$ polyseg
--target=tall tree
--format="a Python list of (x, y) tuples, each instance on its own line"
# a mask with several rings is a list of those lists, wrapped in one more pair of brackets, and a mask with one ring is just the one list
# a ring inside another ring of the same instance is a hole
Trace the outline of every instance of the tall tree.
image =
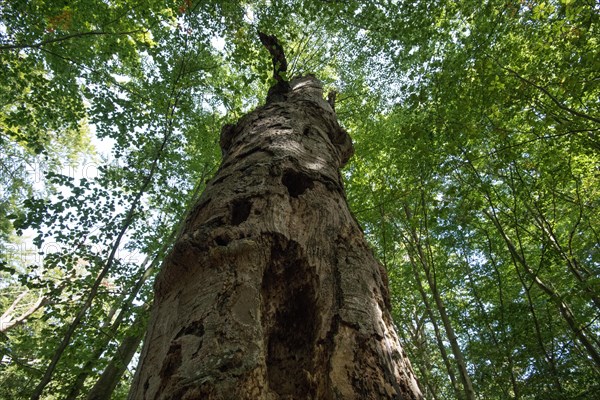
[(313, 76), (299, 77), (288, 83), (279, 74), (286, 63), (276, 38), (261, 34), (261, 39), (272, 55), (276, 83), (269, 92), (267, 103), (241, 118), (235, 125), (224, 125), (221, 135), (222, 162), (219, 170), (189, 215), (171, 254), (167, 258), (155, 283), (155, 301), (144, 346), (130, 395), (131, 399), (229, 398), (248, 399), (291, 398), (296, 399), (418, 399), (422, 397), (410, 364), (397, 338), (390, 312), (390, 301), (386, 272), (374, 257), (348, 208), (339, 170), (353, 153), (351, 138), (339, 125), (331, 105), (324, 100), (320, 82)]

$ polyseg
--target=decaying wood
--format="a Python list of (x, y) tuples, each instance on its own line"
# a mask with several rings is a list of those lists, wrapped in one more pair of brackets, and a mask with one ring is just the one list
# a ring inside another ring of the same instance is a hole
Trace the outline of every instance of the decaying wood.
[(219, 170), (190, 214), (171, 254), (165, 262), (155, 284), (155, 301), (139, 366), (130, 395), (130, 399), (325, 399), (420, 399), (421, 395), (409, 362), (399, 343), (391, 318), (386, 273), (374, 257), (348, 208), (339, 170), (353, 153), (352, 141), (338, 123), (334, 112), (323, 96), (321, 85), (314, 77), (309, 76), (291, 81), (292, 90), (284, 101), (268, 103), (241, 118), (236, 125), (225, 127), (221, 141), (224, 157)]
[(269, 89), (266, 100), (267, 103), (285, 101), (289, 92), (291, 91), (291, 87), (285, 76), (288, 66), (283, 47), (275, 36), (266, 34), (258, 30), (258, 35), (261, 42), (269, 52), (271, 56), (273, 67), (273, 78), (275, 82)]

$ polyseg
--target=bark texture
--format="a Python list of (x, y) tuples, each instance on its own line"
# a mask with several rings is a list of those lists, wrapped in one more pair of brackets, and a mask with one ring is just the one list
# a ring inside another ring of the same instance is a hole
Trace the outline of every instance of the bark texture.
[(321, 85), (313, 76), (292, 80), (290, 92), (241, 118), (235, 126), (224, 126), (221, 138), (223, 160), (219, 170), (190, 214), (172, 252), (165, 262), (155, 284), (155, 301), (144, 346), (129, 399), (265, 399), (422, 399), (409, 361), (399, 343), (391, 318), (386, 272), (374, 257), (347, 205), (339, 171), (353, 153), (351, 139), (340, 126), (330, 105), (324, 100)]
[(142, 340), (143, 332), (137, 332), (126, 336), (120, 344), (115, 354), (94, 385), (87, 394), (86, 400), (110, 400), (115, 389), (121, 380), (123, 375), (127, 369), (127, 366), (131, 361)]

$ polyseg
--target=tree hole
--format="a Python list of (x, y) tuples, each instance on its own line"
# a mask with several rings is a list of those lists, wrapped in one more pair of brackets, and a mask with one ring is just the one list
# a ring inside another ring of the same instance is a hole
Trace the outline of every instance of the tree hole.
[(295, 171), (289, 170), (284, 173), (282, 179), (282, 183), (287, 187), (289, 195), (296, 198), (304, 193), (308, 189), (312, 189), (314, 186), (314, 182), (310, 177), (305, 174)]
[(250, 214), (251, 209), (251, 205), (252, 205), (250, 201), (246, 199), (242, 199), (234, 201), (232, 207), (231, 224), (234, 226), (240, 225), (242, 222), (246, 221)]
[(229, 244), (230, 240), (228, 237), (223, 236), (219, 235), (221, 236), (217, 236), (214, 240), (215, 244), (216, 244), (219, 246), (226, 246)]
[[(310, 399), (315, 398), (316, 383), (308, 377), (315, 372), (314, 355), (316, 333), (318, 329), (318, 312), (316, 304), (316, 291), (317, 279), (313, 268), (308, 263), (298, 242), (288, 241), (280, 237), (275, 237), (271, 250), (271, 260), (264, 273), (261, 291), (263, 302), (262, 322), (267, 341), (266, 351), (268, 386), (283, 399)], [(316, 377), (317, 381), (323, 377)]]
[(180, 366), (182, 361), (181, 344), (179, 343), (175, 343), (170, 346), (167, 355), (161, 367), (160, 376), (163, 380), (163, 384), (171, 377)]

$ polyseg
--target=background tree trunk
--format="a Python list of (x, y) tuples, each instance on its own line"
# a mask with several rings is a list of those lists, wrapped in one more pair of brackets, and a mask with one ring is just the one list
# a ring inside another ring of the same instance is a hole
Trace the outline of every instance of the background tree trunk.
[(309, 76), (291, 81), (292, 91), (241, 118), (236, 125), (223, 127), (221, 144), (224, 156), (220, 169), (188, 217), (172, 252), (165, 262), (155, 284), (155, 300), (138, 369), (130, 393), (132, 399), (422, 399), (409, 361), (399, 343), (389, 311), (390, 306), (386, 272), (374, 257), (347, 205), (339, 170), (353, 153), (352, 141), (340, 126), (330, 105), (324, 100), (320, 82)]
[[(127, 335), (120, 344), (115, 354), (87, 395), (85, 400), (110, 400), (113, 393), (126, 370), (128, 365), (131, 361), (142, 340), (143, 335), (143, 331), (138, 331), (134, 328), (132, 333)], [(139, 318), (135, 321), (137, 322), (142, 318)]]

